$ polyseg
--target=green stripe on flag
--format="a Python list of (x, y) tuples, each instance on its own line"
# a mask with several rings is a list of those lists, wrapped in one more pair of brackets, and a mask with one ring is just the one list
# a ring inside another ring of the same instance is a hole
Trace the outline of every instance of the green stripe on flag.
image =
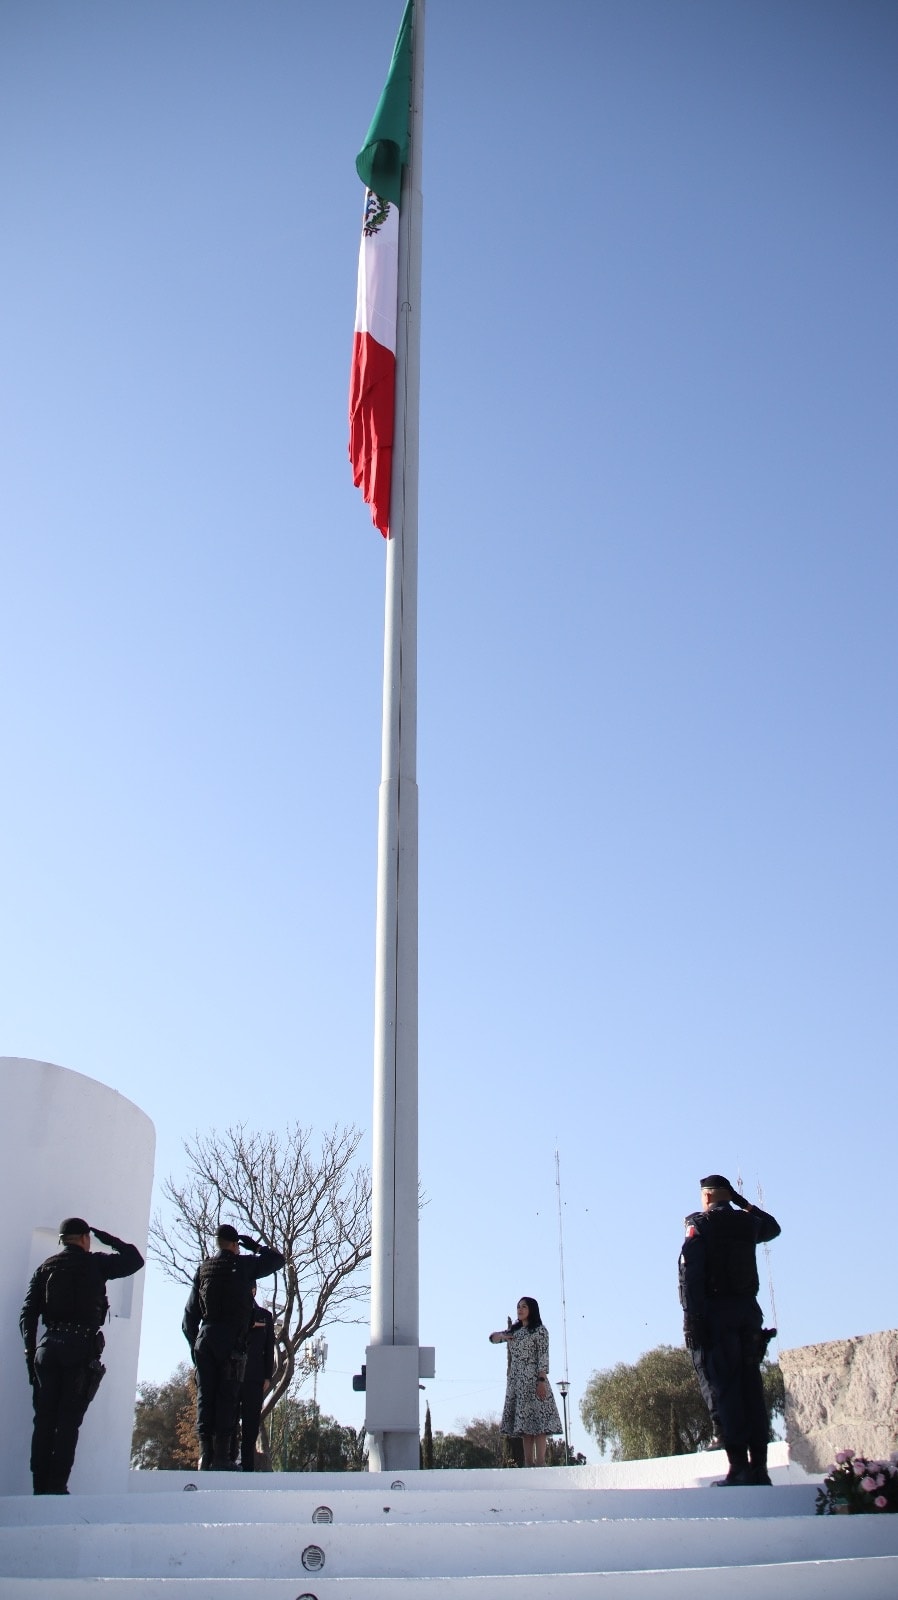
[(356, 160), (358, 174), (364, 184), (382, 198), (399, 206), (402, 166), (407, 162), (409, 149), (409, 114), (411, 93), (413, 0), (408, 0), (395, 45), (387, 79), (362, 149)]

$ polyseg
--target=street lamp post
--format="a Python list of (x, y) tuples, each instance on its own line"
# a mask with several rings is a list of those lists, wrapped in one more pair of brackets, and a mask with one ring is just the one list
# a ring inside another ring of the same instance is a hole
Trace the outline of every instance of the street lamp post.
[(558, 1384), (558, 1389), (561, 1394), (563, 1403), (564, 1430), (565, 1444), (565, 1466), (570, 1464), (569, 1432), (568, 1413), (568, 1396), (570, 1385), (569, 1381), (565, 1380), (560, 1380)]

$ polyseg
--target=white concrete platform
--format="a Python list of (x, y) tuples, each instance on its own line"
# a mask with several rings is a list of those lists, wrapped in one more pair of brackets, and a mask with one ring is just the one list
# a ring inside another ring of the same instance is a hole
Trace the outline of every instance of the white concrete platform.
[(116, 1495), (0, 1499), (0, 1600), (260, 1600), (463, 1600), (719, 1600), (883, 1600), (898, 1598), (898, 1517), (815, 1517), (816, 1482), (788, 1463), (785, 1445), (772, 1458), (773, 1489), (720, 1490), (709, 1485), (726, 1462), (709, 1455), (655, 1462), (563, 1469), (387, 1474), (131, 1474), (129, 1492)]

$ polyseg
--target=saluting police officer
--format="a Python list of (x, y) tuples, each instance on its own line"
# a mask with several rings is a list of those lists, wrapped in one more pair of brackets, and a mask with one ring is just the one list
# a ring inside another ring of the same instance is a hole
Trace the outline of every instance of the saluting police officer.
[[(723, 1448), (722, 1434), (713, 1393), (706, 1371), (703, 1351), (701, 1346), (687, 1346), (688, 1350), (704, 1402), (709, 1412), (712, 1430), (712, 1435), (707, 1448), (711, 1450), (718, 1450)], [(693, 1212), (684, 1218), (684, 1231), (689, 1237), (689, 1230), (701, 1218), (702, 1212)]]
[[(239, 1234), (233, 1226), (223, 1223), (216, 1232), (217, 1254), (203, 1261), (195, 1275), (181, 1326), (189, 1344), (197, 1376), (197, 1429), (200, 1445), (200, 1470), (229, 1470), (231, 1438), (237, 1419), (241, 1383), (245, 1372), (247, 1341), (253, 1316), (255, 1281), (283, 1269), (286, 1259), (280, 1252)], [(251, 1257), (240, 1256), (240, 1246), (252, 1253)]]
[(729, 1463), (729, 1472), (719, 1486), (769, 1485), (767, 1454), (769, 1423), (760, 1368), (770, 1333), (763, 1329), (763, 1316), (756, 1298), (759, 1286), (756, 1258), (756, 1244), (776, 1238), (782, 1230), (774, 1217), (744, 1200), (721, 1174), (711, 1174), (701, 1180), (702, 1211), (687, 1218), (687, 1233), (680, 1256), (680, 1297), (684, 1312), (684, 1340), (703, 1371), (712, 1397)]
[[(256, 1444), (258, 1436), (264, 1397), (271, 1385), (275, 1367), (275, 1343), (273, 1314), (268, 1308), (258, 1305), (254, 1299), (247, 1342), (247, 1358), (239, 1400), (240, 1441), (239, 1450), (242, 1471), (255, 1471)], [(299, 1321), (302, 1315), (300, 1302)]]
[[(106, 1370), (100, 1360), (105, 1343), (101, 1328), (108, 1312), (106, 1281), (135, 1274), (145, 1263), (137, 1248), (75, 1216), (64, 1219), (59, 1228), (62, 1251), (46, 1259), (33, 1274), (20, 1317), (20, 1328), (25, 1345), (28, 1374), (33, 1390), (34, 1421), (31, 1460), (34, 1494), (67, 1494), (80, 1426)], [(116, 1254), (91, 1253), (91, 1233), (112, 1251)], [(42, 1319), (45, 1328), (38, 1343), (38, 1324)]]

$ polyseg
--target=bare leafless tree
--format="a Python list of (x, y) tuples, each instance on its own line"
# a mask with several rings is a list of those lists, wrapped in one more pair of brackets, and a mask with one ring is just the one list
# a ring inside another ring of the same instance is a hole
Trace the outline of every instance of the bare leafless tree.
[(260, 1298), (271, 1306), (275, 1323), (275, 1375), (263, 1403), (266, 1416), (292, 1384), (300, 1348), (325, 1323), (360, 1321), (351, 1311), (369, 1292), (359, 1270), (371, 1255), (371, 1174), (354, 1160), (362, 1135), (354, 1125), (325, 1131), (316, 1145), (311, 1130), (294, 1123), (281, 1132), (251, 1132), (242, 1125), (184, 1142), (188, 1175), (182, 1183), (169, 1178), (161, 1190), (171, 1209), (169, 1218), (156, 1213), (150, 1227), (150, 1253), (171, 1279), (190, 1285), (199, 1262), (214, 1249), (214, 1234), (220, 1222), (233, 1223), (238, 1230), (284, 1253), (286, 1260), (284, 1271), (260, 1283)]

